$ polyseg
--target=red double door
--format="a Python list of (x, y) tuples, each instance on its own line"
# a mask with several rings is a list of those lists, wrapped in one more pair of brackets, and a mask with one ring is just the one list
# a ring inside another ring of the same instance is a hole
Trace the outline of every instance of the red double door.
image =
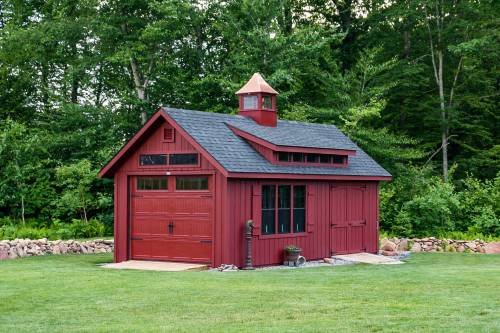
[(366, 188), (358, 186), (331, 186), (330, 193), (330, 246), (332, 254), (340, 254), (366, 252), (366, 227), (365, 196)]
[(132, 186), (131, 195), (130, 238), (130, 255), (131, 259), (150, 260), (165, 260), (207, 263), (211, 263), (212, 253), (213, 207), (213, 194), (208, 191), (138, 191)]

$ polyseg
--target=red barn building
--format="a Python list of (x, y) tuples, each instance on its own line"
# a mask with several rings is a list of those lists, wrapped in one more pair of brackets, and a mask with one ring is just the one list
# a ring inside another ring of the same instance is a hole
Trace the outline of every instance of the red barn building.
[(100, 177), (114, 177), (115, 261), (119, 262), (131, 259), (179, 261), (207, 263), (215, 267), (223, 263), (243, 266), (245, 257), (244, 229), (247, 220), (254, 220), (252, 244), (253, 264), (257, 266), (281, 263), (284, 246), (295, 245), (303, 249), (302, 254), (308, 259), (315, 259), (337, 254), (378, 251), (378, 182), (391, 179), (390, 174), (379, 165), (333, 125), (327, 125), (277, 120), (276, 91), (258, 74), (254, 74), (250, 81), (236, 93), (239, 97), (239, 115), (231, 115), (167, 108), (161, 108), (100, 172)]

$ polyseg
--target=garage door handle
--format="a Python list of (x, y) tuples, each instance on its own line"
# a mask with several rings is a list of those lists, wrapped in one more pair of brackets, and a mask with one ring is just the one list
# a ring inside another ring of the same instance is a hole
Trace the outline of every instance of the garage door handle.
[(169, 234), (172, 234), (173, 232), (174, 227), (174, 223), (172, 222), (171, 221), (168, 225), (168, 230)]
[(131, 237), (131, 240), (143, 240), (143, 238), (137, 237)]
[(211, 244), (212, 242), (212, 240), (200, 240), (200, 243), (204, 243)]

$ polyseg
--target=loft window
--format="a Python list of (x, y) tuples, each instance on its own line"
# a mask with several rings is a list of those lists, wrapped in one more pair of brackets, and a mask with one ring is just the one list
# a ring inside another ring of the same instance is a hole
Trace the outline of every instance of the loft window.
[(340, 155), (332, 155), (332, 158), (333, 164), (343, 164), (344, 162), (344, 156)]
[(281, 234), (298, 233), (305, 232), (305, 226), (306, 206), (305, 202), (306, 194), (306, 189), (305, 185), (262, 185), (262, 217), (261, 226), (263, 235)]
[(322, 154), (320, 155), (319, 156), (319, 162), (325, 164), (329, 164), (330, 162), (330, 155)]
[(263, 97), (262, 95), (262, 108), (265, 109), (272, 110), (272, 100), (271, 96), (264, 95)]
[(292, 153), (292, 162), (304, 162), (304, 154), (302, 153)]
[(174, 129), (170, 127), (166, 127), (168, 128), (164, 128), (163, 133), (163, 141), (169, 142), (173, 142), (174, 140)]
[(243, 109), (248, 110), (254, 110), (258, 109), (258, 97), (255, 95), (251, 95), (249, 96), (244, 96), (243, 99)]
[(137, 177), (137, 190), (167, 190), (168, 188), (168, 181), (166, 176), (148, 177), (140, 176), (142, 177)]
[(208, 177), (176, 177), (176, 190), (180, 191), (185, 190), (208, 190)]
[(318, 163), (319, 157), (319, 155), (317, 154), (307, 154), (307, 158), (306, 159), (308, 163)]
[(281, 162), (288, 162), (289, 160), (289, 153), (285, 152), (279, 152), (278, 155), (278, 160)]
[(169, 164), (172, 165), (197, 165), (198, 163), (198, 154), (196, 153), (185, 153), (183, 154), (170, 154), (169, 157)]
[(141, 167), (142, 166), (163, 165), (167, 165), (167, 155), (165, 154), (147, 154), (143, 155), (140, 155), (139, 162)]

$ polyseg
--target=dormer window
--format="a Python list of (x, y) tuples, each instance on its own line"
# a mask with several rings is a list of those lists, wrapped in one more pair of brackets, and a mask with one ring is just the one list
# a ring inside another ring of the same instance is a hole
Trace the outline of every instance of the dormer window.
[(277, 162), (286, 164), (288, 163), (292, 164), (296, 164), (318, 166), (325, 166), (329, 165), (338, 166), (347, 166), (347, 155), (327, 154), (306, 153), (298, 152), (277, 152), (276, 156)]
[(246, 110), (254, 110), (258, 109), (258, 96), (254, 95), (250, 95), (248, 96), (244, 96), (243, 99), (243, 108)]

